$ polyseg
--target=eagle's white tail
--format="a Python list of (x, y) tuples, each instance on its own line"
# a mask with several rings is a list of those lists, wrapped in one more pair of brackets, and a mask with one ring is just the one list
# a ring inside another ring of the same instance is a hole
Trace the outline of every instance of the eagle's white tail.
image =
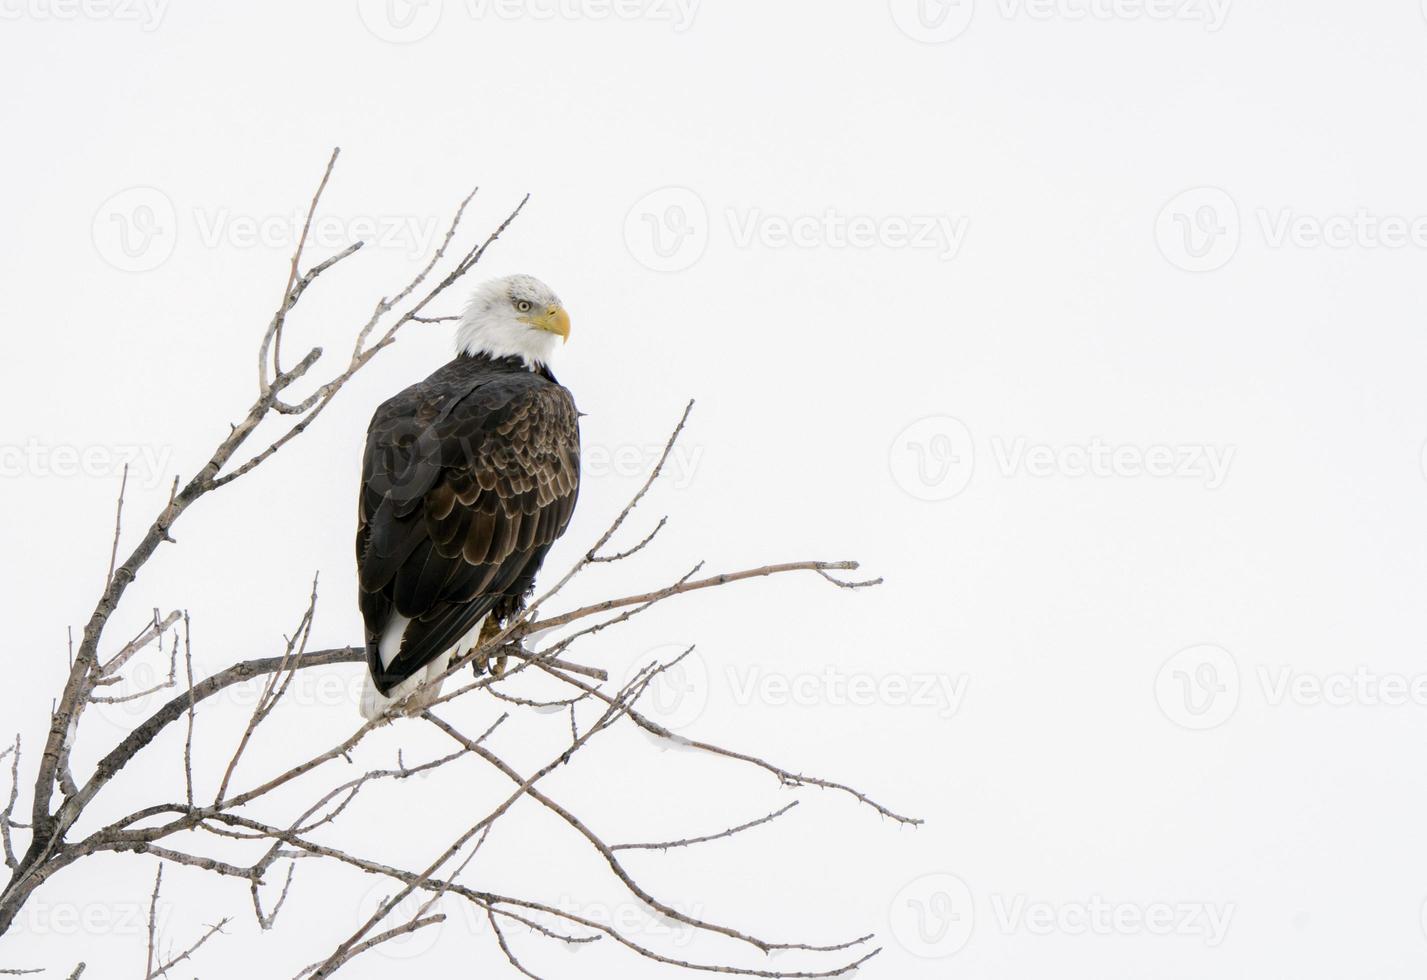
[[(460, 651), (469, 650), (478, 638), (484, 618), (451, 648), (395, 686), (389, 695), (384, 695), (376, 688), (369, 671), (366, 676), (359, 706), (360, 714), (369, 721), (378, 718), (394, 703), (421, 689), (406, 706), (405, 713), (416, 714), (434, 702), (440, 695), (442, 684), (438, 679), (447, 669), (452, 658)], [(389, 665), (398, 653), (404, 632), (410, 620), (396, 613), (387, 625), (379, 642), (378, 653), (383, 665)]]
[(438, 679), (447, 669), (452, 651), (448, 651), (394, 687), (390, 695), (383, 695), (377, 690), (369, 671), (366, 677), (360, 703), (360, 712), (365, 719), (373, 720), (380, 716), (393, 704), (420, 688), (420, 692), (407, 706), (407, 713), (416, 713), (428, 706), (439, 697), (442, 685)]

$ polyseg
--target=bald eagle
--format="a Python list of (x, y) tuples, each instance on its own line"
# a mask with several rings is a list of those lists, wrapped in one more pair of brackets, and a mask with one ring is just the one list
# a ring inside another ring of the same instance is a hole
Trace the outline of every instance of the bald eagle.
[(491, 635), (524, 606), (545, 555), (570, 522), (579, 487), (579, 418), (571, 393), (558, 383), (547, 365), (558, 341), (568, 340), (570, 317), (552, 290), (534, 277), (520, 275), (487, 282), (476, 291), (458, 326), (456, 358), (383, 404), (375, 411), (367, 436), (361, 481), (356, 549), (368, 677), (359, 708), (369, 720), (380, 716), (392, 703), (419, 689), (407, 710), (420, 710), (439, 695), (438, 679), (451, 661)]

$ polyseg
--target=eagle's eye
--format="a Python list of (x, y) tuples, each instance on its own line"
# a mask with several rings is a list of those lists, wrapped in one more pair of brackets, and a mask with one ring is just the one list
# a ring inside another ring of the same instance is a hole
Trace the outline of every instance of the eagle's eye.
[(517, 311), (521, 313), (528, 313), (532, 308), (532, 304), (526, 300), (519, 300), (514, 304)]

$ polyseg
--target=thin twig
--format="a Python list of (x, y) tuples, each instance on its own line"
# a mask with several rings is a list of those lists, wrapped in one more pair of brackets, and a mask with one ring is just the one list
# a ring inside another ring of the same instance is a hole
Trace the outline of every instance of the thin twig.
[(156, 923), (157, 909), (161, 885), (163, 868), (163, 864), (161, 860), (157, 866), (155, 879), (151, 897), (147, 925), (147, 961), (144, 975), (146, 979), (155, 975), (157, 962), (157, 932)]
[(184, 629), (184, 645), (186, 680), (188, 703), (186, 715), (187, 723), (184, 746), (183, 763), (185, 782), (186, 800), (189, 807), (193, 807), (195, 798), (192, 765), (192, 751), (195, 721), (196, 704), (191, 644), (190, 620), (186, 610), (183, 617)]
[(656, 843), (638, 843), (611, 845), (611, 851), (626, 850), (667, 850), (731, 837), (741, 832), (769, 822), (781, 816), (798, 805), (796, 800), (775, 811), (764, 816), (717, 833), (708, 835), (679, 840)]
[(247, 725), (227, 766), (214, 799), (215, 804), (224, 799), (231, 779), (238, 763), (258, 726), (266, 719), (280, 700), (296, 671), (288, 670), (285, 675), (286, 679), (279, 685), (278, 680), (284, 677), (284, 668), (294, 656), (301, 657), (304, 652), (313, 622), (317, 600), (317, 578), (314, 577), (308, 605), (292, 637), (287, 639), (281, 666), (268, 676), (267, 682), (254, 707)]
[(127, 462), (123, 468), (119, 493), (116, 507), (115, 526), (109, 564), (105, 579), (105, 591), (112, 584), (122, 529), (122, 516), (129, 468)]
[(298, 270), (314, 216), (321, 197), (330, 179), (340, 152), (340, 147), (334, 147), (312, 199), (296, 246), (291, 261), (289, 274), (278, 309), (260, 345), (259, 373), (260, 389), (265, 394), (269, 388), (267, 365), (267, 348), (271, 342), (273, 374), (282, 375), (281, 358), (282, 333), (286, 317), (294, 302), (292, 296), (298, 277)]
[(144, 980), (152, 980), (159, 976), (167, 976), (167, 972), (179, 963), (191, 958), (194, 953), (214, 936), (222, 932), (231, 919), (226, 917), (210, 927), (189, 947), (177, 955), (159, 965)]
[(17, 732), (13, 745), (0, 752), (0, 760), (4, 759), (7, 755), (11, 756), (11, 786), (6, 806), (0, 813), (0, 840), (3, 844), (4, 860), (7, 867), (17, 869), (19, 864), (13, 845), (12, 828), (16, 826), (13, 816), (18, 797), (19, 781), (19, 766), (21, 754), (21, 738)]

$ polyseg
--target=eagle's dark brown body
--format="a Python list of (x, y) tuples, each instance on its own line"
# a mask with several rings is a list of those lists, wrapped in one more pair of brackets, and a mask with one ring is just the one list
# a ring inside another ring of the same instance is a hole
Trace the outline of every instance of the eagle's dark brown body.
[[(376, 687), (383, 694), (451, 648), (490, 612), (500, 621), (520, 609), (551, 544), (565, 531), (576, 501), (579, 481), (578, 415), (571, 395), (544, 367), (531, 372), (519, 359), (462, 355), (383, 404), (375, 413), (368, 433), (363, 469), (356, 547), (368, 666)], [(396, 655), (383, 664), (382, 639), (395, 614), (410, 619)]]

